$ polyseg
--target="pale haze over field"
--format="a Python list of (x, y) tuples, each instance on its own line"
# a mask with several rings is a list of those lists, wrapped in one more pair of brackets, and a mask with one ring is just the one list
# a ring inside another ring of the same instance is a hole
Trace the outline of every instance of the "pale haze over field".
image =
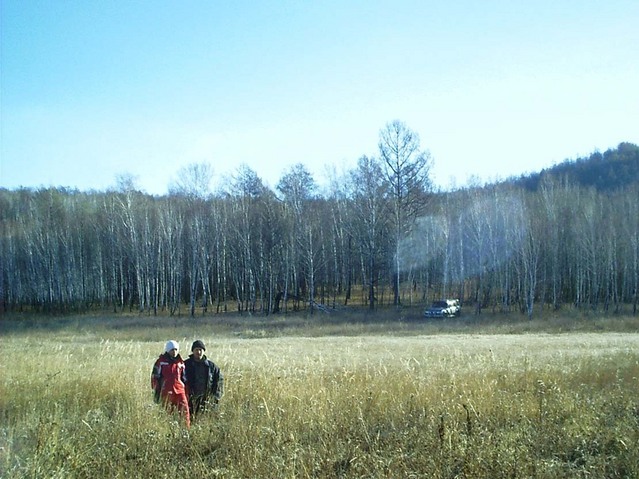
[(433, 159), (432, 177), (436, 186), (463, 185), (472, 177), (485, 181), (541, 170), (559, 162), (616, 147), (622, 140), (639, 144), (639, 4), (638, 0), (440, 1), (184, 1), (55, 1), (1, 0), (1, 111), (0, 188), (59, 186), (90, 190), (111, 189), (121, 173), (135, 176), (139, 188), (151, 194), (164, 194), (182, 166), (209, 162), (218, 182), (247, 164), (272, 188), (294, 163), (304, 163), (319, 184), (327, 183), (330, 169), (339, 174), (355, 165), (361, 155), (376, 156), (379, 130), (396, 118), (420, 135), (422, 148), (430, 151)]

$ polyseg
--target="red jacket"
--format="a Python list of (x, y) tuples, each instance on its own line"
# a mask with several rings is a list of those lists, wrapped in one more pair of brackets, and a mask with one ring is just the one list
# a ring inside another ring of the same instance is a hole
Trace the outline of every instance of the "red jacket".
[(156, 400), (158, 400), (172, 394), (177, 395), (186, 395), (185, 384), (186, 380), (185, 375), (185, 365), (180, 355), (173, 359), (168, 353), (163, 353), (156, 361), (153, 367), (151, 378), (151, 386), (155, 393)]

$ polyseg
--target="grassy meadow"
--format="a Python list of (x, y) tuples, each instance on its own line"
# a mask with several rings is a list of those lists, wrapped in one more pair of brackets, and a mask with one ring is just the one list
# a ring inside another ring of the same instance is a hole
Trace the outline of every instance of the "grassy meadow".
[[(345, 321), (317, 318), (159, 319), (128, 317), (0, 319), (0, 477), (7, 478), (440, 478), (563, 478), (639, 478), (639, 319), (560, 319), (535, 323), (519, 321), (488, 321), (488, 326), (467, 321), (427, 322), (420, 320)], [(193, 339), (204, 339), (208, 356), (221, 366), (227, 390), (218, 410), (196, 420), (189, 430), (153, 402), (150, 386), (150, 369), (168, 339), (179, 340), (184, 358)]]

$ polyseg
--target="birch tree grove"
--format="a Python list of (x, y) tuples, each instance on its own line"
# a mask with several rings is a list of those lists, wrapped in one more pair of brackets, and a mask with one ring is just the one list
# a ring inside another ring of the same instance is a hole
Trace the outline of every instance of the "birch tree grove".
[[(205, 167), (188, 168), (165, 197), (141, 193), (127, 177), (113, 191), (83, 192), (61, 188), (0, 190), (0, 312), (74, 313), (99, 310), (154, 315), (181, 315), (216, 314), (232, 311), (268, 314), (332, 309), (342, 306), (376, 309), (385, 307), (421, 309), (441, 297), (459, 297), (467, 315), (484, 311), (518, 311), (530, 318), (563, 307), (639, 314), (639, 185), (635, 183), (609, 191), (583, 186), (567, 177), (545, 178), (534, 189), (513, 181), (429, 194), (427, 155), (414, 159), (419, 147), (404, 124), (391, 124), (382, 140), (388, 150), (379, 159), (363, 156), (324, 197), (311, 173), (300, 163), (285, 173), (274, 192), (253, 171), (244, 166), (219, 192), (208, 189), (212, 174)], [(639, 156), (639, 149), (624, 145), (623, 154)]]

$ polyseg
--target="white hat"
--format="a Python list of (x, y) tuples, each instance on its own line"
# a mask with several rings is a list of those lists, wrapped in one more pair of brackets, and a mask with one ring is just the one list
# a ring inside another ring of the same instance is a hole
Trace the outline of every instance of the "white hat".
[(179, 345), (177, 341), (174, 340), (170, 340), (166, 343), (165, 348), (165, 352), (168, 352), (172, 350), (173, 349), (175, 349), (179, 350)]

